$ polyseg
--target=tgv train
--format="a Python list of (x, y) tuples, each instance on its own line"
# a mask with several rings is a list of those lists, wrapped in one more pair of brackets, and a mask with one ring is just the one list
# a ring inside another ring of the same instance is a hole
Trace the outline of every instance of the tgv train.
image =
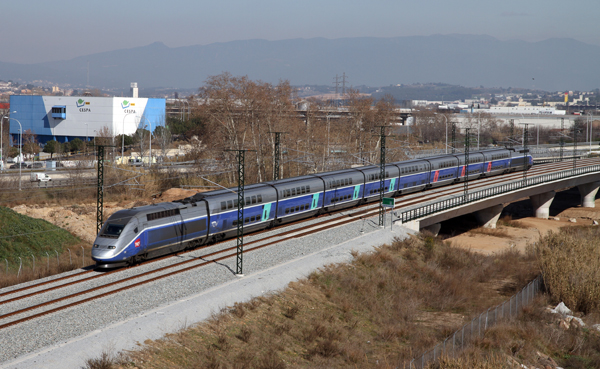
[[(132, 264), (146, 259), (172, 253), (237, 235), (238, 203), (237, 188), (200, 193), (176, 202), (167, 202), (117, 211), (105, 222), (93, 245), (92, 257), (99, 267), (114, 267)], [(317, 214), (378, 200), (380, 189), (380, 166), (373, 165), (291, 178), (245, 186), (244, 193), (243, 227), (246, 233), (313, 216)], [(469, 153), (469, 165), (465, 167), (465, 157), (461, 154), (450, 154), (390, 163), (385, 166), (384, 196), (390, 197), (462, 181), (468, 176), (469, 180), (529, 169), (534, 162), (530, 155), (520, 155), (512, 149), (494, 149)]]

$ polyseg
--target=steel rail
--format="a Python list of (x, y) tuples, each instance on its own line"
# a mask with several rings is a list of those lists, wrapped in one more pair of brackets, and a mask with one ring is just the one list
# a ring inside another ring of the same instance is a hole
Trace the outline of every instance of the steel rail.
[[(456, 193), (463, 192), (453, 188), (456, 183), (437, 188), (438, 191), (431, 193), (431, 189), (426, 193), (416, 198), (404, 199), (397, 202), (394, 209), (404, 206), (409, 206), (421, 202), (425, 199), (430, 197), (449, 196)], [(11, 299), (0, 301), (0, 305), (35, 295), (40, 294), (61, 288), (84, 282), (121, 271), (128, 270), (130, 268), (122, 269), (120, 268), (103, 274), (67, 283)], [(0, 297), (24, 291), (71, 278), (76, 278), (80, 276), (94, 271), (94, 269), (79, 273), (50, 280), (5, 292), (0, 293)], [(498, 182), (504, 182), (510, 177), (516, 177), (520, 175), (520, 171), (506, 174), (496, 177), (484, 177), (473, 181), (473, 188), (485, 187)], [(139, 265), (144, 265), (176, 256), (183, 255), (204, 248), (217, 246), (229, 240), (225, 240), (214, 244), (197, 247), (192, 250), (179, 252), (173, 255), (169, 255), (146, 261)], [(556, 167), (549, 168), (537, 166), (529, 172), (536, 176), (541, 174), (537, 172), (544, 172), (548, 170), (556, 170)], [(331, 211), (316, 217), (331, 216), (349, 210), (349, 208)], [(299, 224), (314, 219), (314, 217), (291, 222), (284, 225), (286, 227)], [(354, 216), (368, 212), (368, 210), (361, 210), (343, 216)], [(263, 229), (250, 234), (257, 235), (265, 232), (272, 231), (270, 229)], [(355, 209), (372, 206), (373, 202), (355, 207)], [(315, 225), (310, 225), (292, 230), (295, 231), (307, 228), (311, 228)], [(401, 198), (407, 196), (418, 193), (417, 192), (396, 196)], [(274, 237), (279, 237), (284, 234), (275, 235), (262, 239), (263, 241)], [(334, 221), (342, 217), (338, 217), (318, 224), (325, 224), (330, 221)], [(564, 163), (564, 167), (570, 167), (570, 163)], [(585, 165), (586, 160), (580, 163)], [(597, 164), (597, 159), (592, 161)]]

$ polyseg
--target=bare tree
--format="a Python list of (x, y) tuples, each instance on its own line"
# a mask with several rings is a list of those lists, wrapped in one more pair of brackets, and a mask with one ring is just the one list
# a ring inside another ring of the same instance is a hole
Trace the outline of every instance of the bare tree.
[(154, 134), (155, 140), (159, 147), (163, 160), (167, 157), (168, 151), (171, 147), (172, 141), (172, 134), (167, 125), (161, 125), (155, 128)]
[(198, 112), (207, 126), (206, 130), (212, 134), (204, 141), (209, 150), (220, 150), (225, 161), (231, 163), (233, 168), (235, 161), (234, 153), (221, 151), (225, 149), (245, 149), (256, 150), (247, 159), (248, 173), (256, 172), (256, 177), (249, 180), (261, 181), (265, 180), (265, 174), (272, 171), (272, 159), (273, 135), (268, 132), (279, 131), (294, 131), (300, 122), (295, 116), (294, 106), (292, 100), (294, 92), (288, 82), (281, 82), (275, 86), (267, 83), (250, 81), (247, 77), (233, 77), (228, 72), (217, 76), (209, 77), (204, 87), (199, 89), (199, 97), (202, 102)]
[(34, 132), (34, 131), (28, 129), (23, 132), (23, 136), (22, 140), (23, 148), (22, 147), (23, 152), (32, 156), (40, 152), (40, 148), (38, 143), (37, 142), (37, 137)]

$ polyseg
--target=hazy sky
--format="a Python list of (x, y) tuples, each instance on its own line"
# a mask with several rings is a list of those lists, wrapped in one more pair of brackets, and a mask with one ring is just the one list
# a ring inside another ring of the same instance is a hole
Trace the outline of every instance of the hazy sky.
[(158, 41), (170, 47), (174, 47), (257, 38), (271, 40), (320, 37), (335, 38), (368, 36), (389, 37), (459, 33), (464, 34), (486, 34), (502, 40), (514, 39), (537, 41), (549, 38), (570, 38), (600, 46), (600, 0), (506, 0), (500, 1), (478, 0), (373, 0), (369, 1), (345, 0), (310, 0), (298, 1), (276, 0), (234, 0), (202, 1), (172, 0), (168, 1), (136, 0), (73, 1), (69, 0), (0, 0), (0, 61), (26, 63), (60, 60), (111, 50), (142, 46)]

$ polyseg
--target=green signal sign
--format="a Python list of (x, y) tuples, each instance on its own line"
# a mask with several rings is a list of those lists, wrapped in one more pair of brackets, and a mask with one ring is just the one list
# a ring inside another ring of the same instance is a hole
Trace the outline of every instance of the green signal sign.
[(395, 205), (395, 199), (393, 198), (385, 198), (385, 196), (382, 200), (382, 206), (384, 207), (388, 207), (393, 208)]

